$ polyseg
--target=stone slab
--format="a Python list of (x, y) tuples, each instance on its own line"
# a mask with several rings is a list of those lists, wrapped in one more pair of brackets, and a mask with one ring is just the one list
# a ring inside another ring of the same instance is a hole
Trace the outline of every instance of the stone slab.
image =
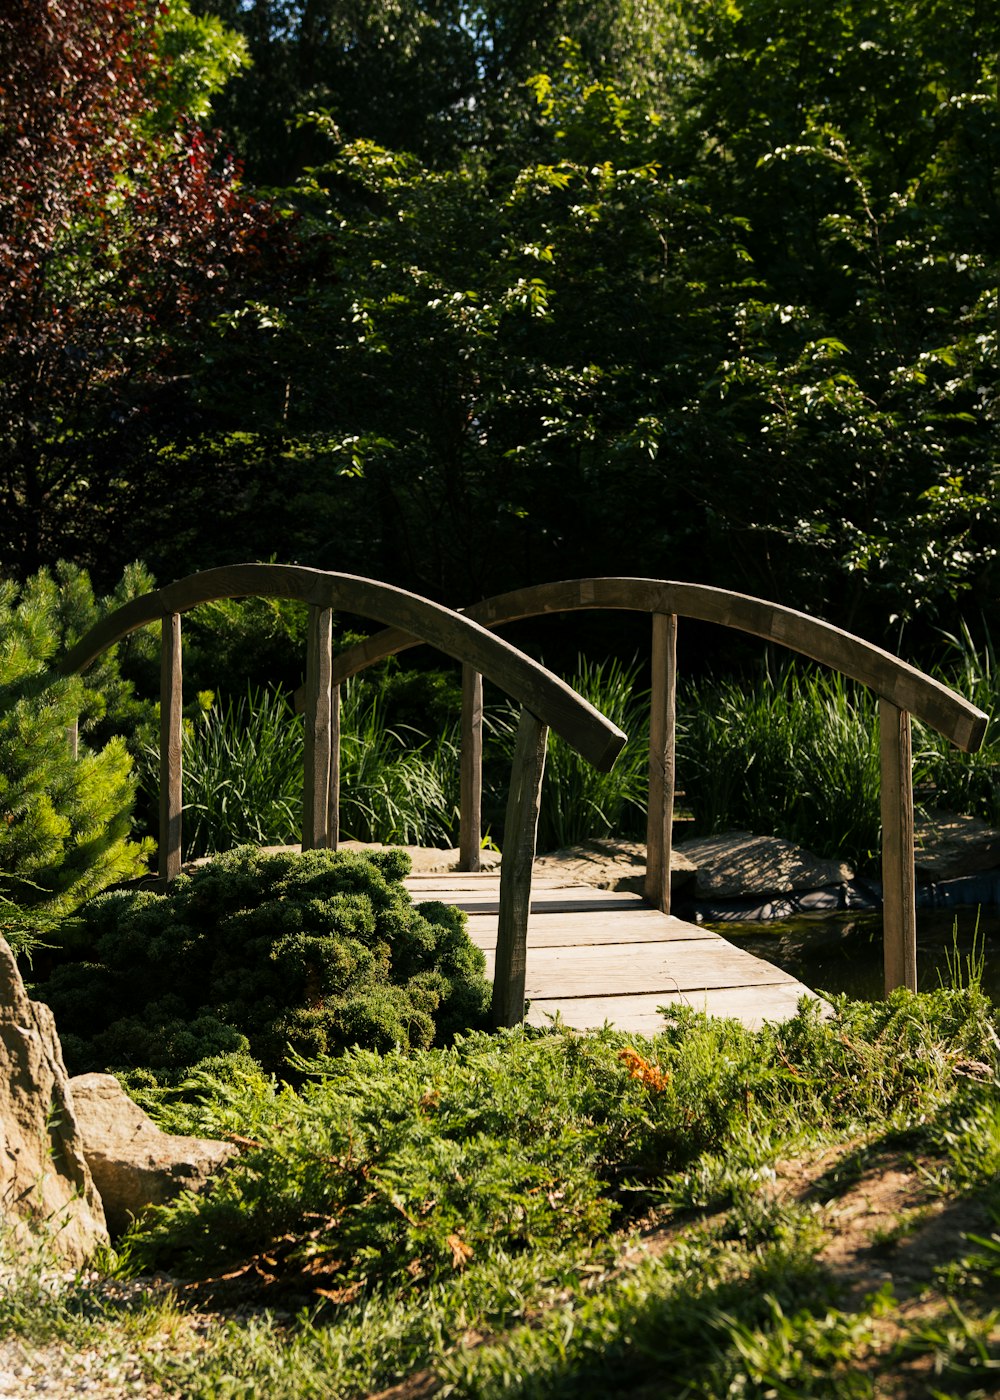
[(776, 895), (810, 890), (846, 882), (854, 878), (854, 870), (846, 863), (817, 857), (802, 848), (780, 838), (736, 831), (710, 837), (688, 840), (679, 844), (677, 850), (696, 865), (695, 895), (699, 899), (724, 899), (758, 895)]

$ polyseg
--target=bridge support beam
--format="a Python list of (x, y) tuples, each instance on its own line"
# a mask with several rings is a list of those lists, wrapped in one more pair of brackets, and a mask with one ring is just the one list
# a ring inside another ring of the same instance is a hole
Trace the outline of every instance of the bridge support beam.
[(182, 659), (181, 615), (175, 612), (163, 615), (161, 622), (160, 749), (160, 783), (158, 871), (162, 883), (167, 884), (180, 873), (182, 860)]
[(302, 837), (302, 850), (327, 847), (329, 839), (328, 816), (331, 768), (332, 732), (331, 718), (332, 646), (332, 609), (311, 604), (309, 608), (306, 673), (304, 775), (304, 803)]
[(535, 852), (540, 795), (545, 763), (548, 727), (526, 708), (522, 708), (517, 733), (506, 814), (500, 879), (499, 922), (491, 1012), (492, 1024), (497, 1027), (519, 1025), (523, 1019), (526, 966), (526, 941), (531, 898), (532, 869)]
[(330, 849), (337, 850), (339, 845), (340, 831), (340, 815), (339, 811), (341, 776), (341, 685), (335, 682), (331, 687), (330, 696), (330, 744), (327, 843)]
[(883, 908), (885, 994), (902, 985), (915, 992), (917, 985), (916, 920), (911, 726), (909, 714), (880, 696), (879, 705), (881, 788)]
[(462, 704), (460, 762), (460, 807), (459, 870), (463, 872), (476, 872), (480, 871), (482, 783), (483, 686), (481, 674), (468, 664), (462, 664)]
[(670, 912), (671, 886), (670, 874), (676, 762), (676, 660), (677, 614), (654, 613), (652, 620), (652, 670), (650, 718), (646, 872), (644, 886), (645, 897), (657, 908), (666, 913)]

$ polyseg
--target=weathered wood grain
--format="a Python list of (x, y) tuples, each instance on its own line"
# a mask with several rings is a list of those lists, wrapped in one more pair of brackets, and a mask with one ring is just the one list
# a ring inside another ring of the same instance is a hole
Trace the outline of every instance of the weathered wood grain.
[[(524, 995), (529, 999), (558, 996), (562, 1000), (595, 995), (595, 990), (606, 996), (618, 995), (687, 993), (706, 989), (799, 984), (794, 977), (719, 938), (715, 941), (672, 942), (619, 945), (556, 946), (532, 950), (524, 981)], [(485, 950), (490, 975), (491, 954)]]
[(334, 850), (338, 849), (340, 836), (341, 739), (341, 688), (339, 684), (331, 684), (330, 735), (330, 759), (328, 801), (328, 846)]
[(677, 615), (653, 614), (651, 665), (651, 693), (649, 739), (647, 827), (647, 862), (644, 888), (646, 897), (657, 908), (669, 914), (671, 894), (670, 871), (676, 759), (676, 661)]
[(527, 1024), (544, 1028), (558, 1014), (564, 1024), (581, 1031), (597, 1029), (608, 1023), (628, 1034), (651, 1037), (662, 1032), (673, 1006), (686, 1006), (711, 1016), (737, 1019), (749, 1029), (758, 1029), (766, 1022), (782, 1023), (796, 1014), (798, 1002), (805, 990), (797, 986), (761, 984), (752, 988), (722, 988), (697, 991), (614, 997), (536, 998), (531, 1001), (526, 1018)]
[[(532, 914), (547, 915), (579, 912), (593, 913), (599, 916), (612, 913), (646, 911), (648, 907), (642, 897), (625, 893), (591, 890), (585, 895), (570, 887), (551, 890), (539, 889), (532, 883), (531, 910)], [(447, 886), (433, 887), (426, 892), (418, 887), (409, 886), (414, 901), (419, 903), (435, 901), (452, 904), (471, 914), (496, 914), (499, 909), (499, 891), (463, 892)]]
[(304, 741), (304, 780), (302, 842), (302, 850), (327, 847), (329, 838), (329, 811), (332, 739), (331, 678), (332, 652), (332, 610), (310, 603), (307, 635), (306, 690)]
[[(202, 603), (222, 598), (252, 596), (293, 598), (315, 606), (355, 614), (405, 631), (477, 670), (559, 734), (600, 770), (610, 770), (627, 737), (560, 678), (475, 622), (443, 606), (379, 581), (294, 565), (244, 564), (203, 571), (130, 602), (98, 623), (63, 657), (59, 667), (65, 674), (83, 670), (110, 645), (166, 613), (182, 613)], [(339, 670), (330, 680), (344, 678)]]
[(883, 698), (879, 704), (881, 784), (884, 969), (886, 995), (897, 986), (917, 990), (916, 915), (911, 727), (909, 715)]
[(463, 871), (476, 872), (480, 869), (482, 787), (483, 688), (481, 676), (473, 667), (462, 665), (462, 688), (460, 798), (460, 867)]
[[(964, 751), (977, 751), (984, 738), (988, 716), (956, 692), (877, 646), (816, 618), (779, 604), (709, 586), (664, 580), (618, 577), (569, 580), (517, 590), (466, 608), (465, 615), (491, 628), (528, 617), (593, 609), (620, 609), (683, 616), (734, 628), (783, 645), (864, 684), (934, 728)], [(338, 674), (351, 674), (381, 658), (419, 643), (398, 627), (371, 638), (338, 657)]]
[(504, 832), (504, 858), (501, 871), (496, 967), (491, 1008), (492, 1025), (500, 1027), (521, 1024), (524, 1008), (527, 928), (531, 896), (532, 866), (534, 860), (540, 793), (544, 770), (548, 731), (543, 722), (526, 708), (522, 708), (516, 737)]
[[(532, 909), (527, 928), (527, 946), (529, 950), (544, 947), (570, 946), (621, 945), (646, 942), (715, 941), (720, 936), (707, 929), (678, 919), (672, 920), (655, 909), (605, 911), (591, 905), (568, 906), (552, 913), (545, 907)], [(495, 947), (497, 939), (497, 912), (468, 912), (467, 925), (470, 939), (483, 949)]]
[(180, 873), (182, 858), (182, 720), (183, 709), (181, 617), (177, 612), (163, 615), (161, 622), (160, 747), (160, 784), (158, 872), (162, 881), (169, 882)]

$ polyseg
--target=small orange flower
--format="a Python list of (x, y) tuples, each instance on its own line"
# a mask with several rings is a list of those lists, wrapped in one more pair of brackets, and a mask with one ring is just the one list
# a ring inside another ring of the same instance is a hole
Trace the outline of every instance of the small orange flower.
[(446, 1240), (452, 1252), (452, 1263), (454, 1268), (462, 1269), (473, 1256), (474, 1252), (471, 1246), (455, 1234), (450, 1234)]
[(639, 1080), (647, 1087), (656, 1092), (663, 1092), (669, 1084), (669, 1075), (663, 1072), (656, 1066), (649, 1063), (633, 1047), (626, 1047), (619, 1052), (618, 1059), (626, 1065), (630, 1078)]

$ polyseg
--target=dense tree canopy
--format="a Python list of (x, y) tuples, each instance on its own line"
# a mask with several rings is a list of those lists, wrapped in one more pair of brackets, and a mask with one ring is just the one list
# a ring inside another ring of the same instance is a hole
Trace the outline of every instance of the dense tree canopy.
[[(227, 559), (273, 556), (376, 574), (456, 602), (532, 580), (595, 571), (685, 576), (790, 600), (885, 640), (904, 623), (950, 621), (957, 603), (973, 621), (997, 594), (998, 16), (984, 3), (809, 3), (631, 0), (585, 5), (332, 4), (332, 0), (204, 0), (185, 6), (51, 3), (15, 8), (0, 27), (12, 74), (0, 114), (6, 291), (0, 297), (5, 556), (20, 570), (57, 547), (83, 560), (125, 505), (153, 495), (159, 504), (124, 532), (118, 559), (144, 555), (161, 578)], [(230, 142), (245, 159), (248, 180), (287, 186), (255, 204), (220, 154)], [(203, 135), (211, 107), (226, 136)], [(99, 40), (86, 17), (108, 10)]]
[[(0, 494), (4, 507), (4, 564), (23, 574), (59, 554), (100, 558), (104, 545), (148, 487), (147, 462), (163, 424), (176, 416), (186, 355), (195, 353), (202, 319), (222, 300), (259, 244), (265, 220), (260, 207), (240, 191), (233, 165), (217, 162), (216, 147), (177, 104), (198, 108), (235, 53), (228, 39), (212, 50), (213, 33), (198, 26), (178, 3), (167, 8), (156, 0), (48, 0), (37, 4), (23, 0), (0, 12), (0, 363)], [(185, 31), (188, 64), (172, 64), (168, 50)]]

